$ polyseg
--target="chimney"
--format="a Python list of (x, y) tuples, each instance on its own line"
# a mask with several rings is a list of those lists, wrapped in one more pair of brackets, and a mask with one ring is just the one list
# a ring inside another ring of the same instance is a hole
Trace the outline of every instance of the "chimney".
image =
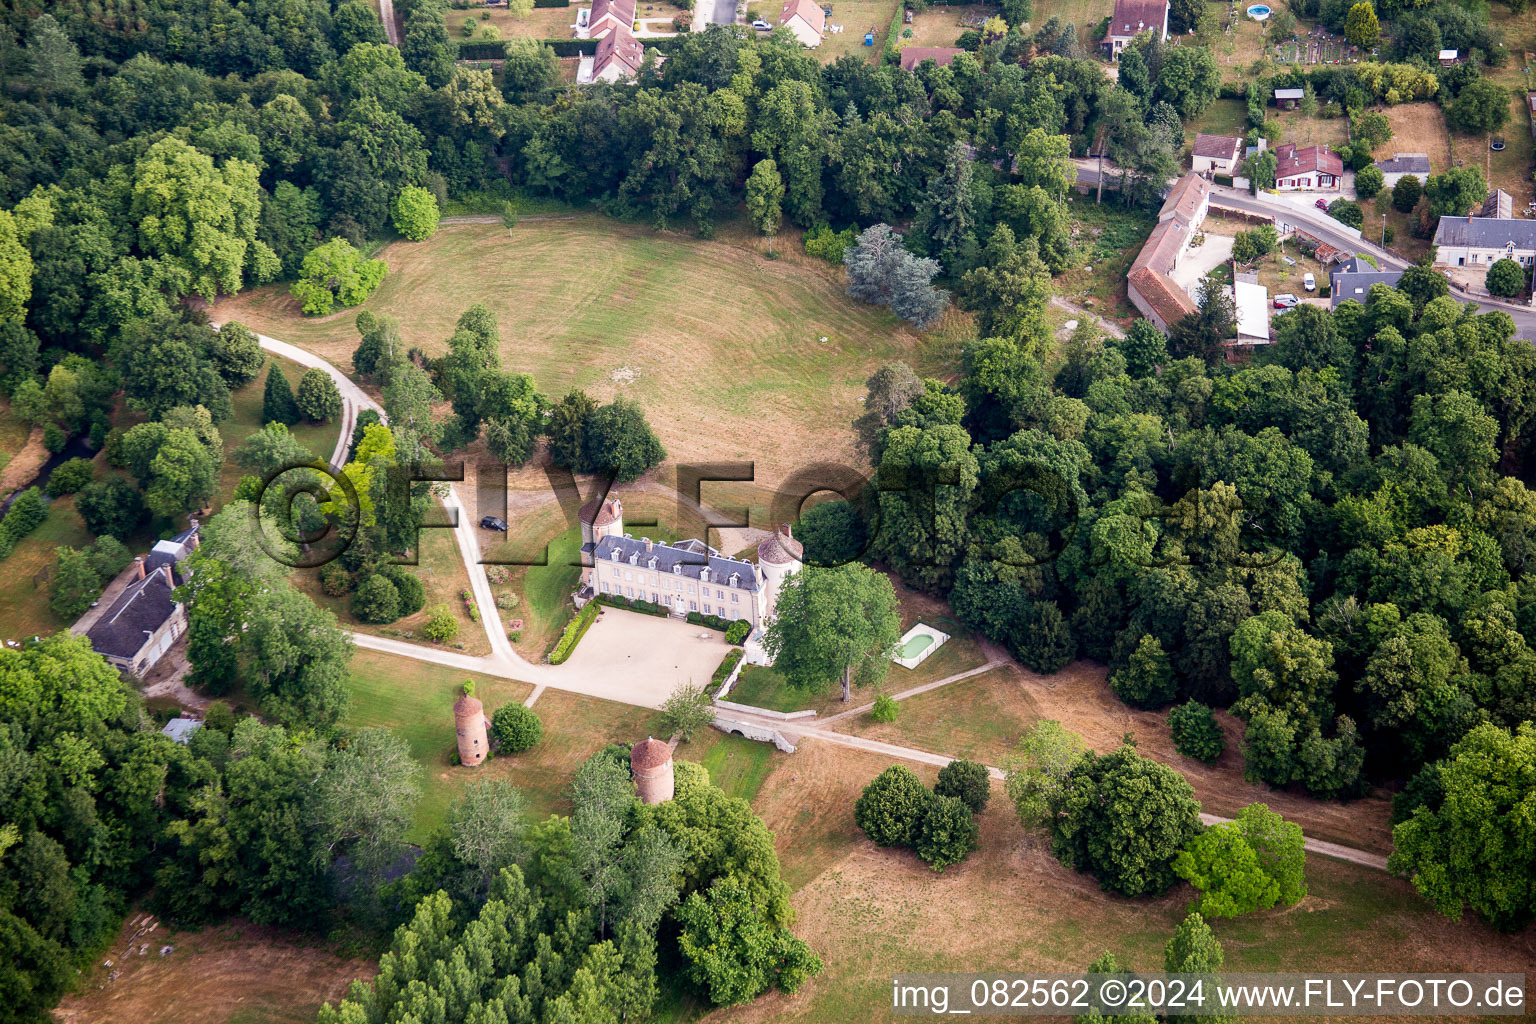
[(649, 552), (653, 549), (653, 541), (648, 537), (644, 538), (644, 543), (646, 551)]
[(791, 524), (786, 523), (780, 525), (779, 532), (787, 538), (792, 538), (792, 529)]
[(144, 556), (136, 556), (133, 563), (134, 569), (135, 579), (142, 580), (146, 578), (146, 569)]
[(191, 532), (187, 542), (188, 550), (194, 550), (198, 548), (200, 544), (200, 537), (199, 522), (196, 517), (192, 517), (189, 521)]

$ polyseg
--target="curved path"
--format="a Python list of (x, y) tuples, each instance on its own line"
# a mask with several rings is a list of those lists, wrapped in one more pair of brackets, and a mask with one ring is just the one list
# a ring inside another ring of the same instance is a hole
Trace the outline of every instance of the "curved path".
[(399, 33), (394, 13), (393, 0), (379, 0), (380, 17), (389, 43), (398, 48), (400, 44)]
[[(455, 536), (493, 652), (490, 656), (475, 656), (362, 633), (351, 633), (354, 643), (361, 648), (534, 684), (529, 704), (547, 687), (634, 705), (633, 692), (620, 680), (606, 676), (586, 676), (551, 665), (537, 665), (524, 660), (510, 645), (483, 568), (479, 563), (479, 551), (474, 529), (452, 484), (442, 502), (456, 521)], [(782, 735), (792, 743), (807, 738), (890, 757), (941, 767), (953, 760), (950, 756), (845, 734), (823, 727), (866, 710), (861, 706), (812, 724), (806, 719), (791, 721), (721, 708), (716, 720), (728, 727), (732, 721)], [(257, 334), (261, 348), (304, 365), (326, 370), (342, 394), (344, 423), (355, 423), (359, 411), (372, 408), (383, 418), (383, 409), (346, 375), (322, 358), (283, 341)], [(1386, 870), (1385, 856), (1315, 839), (1305, 839), (1308, 852), (1379, 870)], [(899, 699), (930, 691), (990, 670), (1003, 662), (990, 656), (987, 664), (895, 695)], [(343, 431), (332, 464), (342, 465), (351, 430)], [(1213, 825), (1232, 820), (1202, 813), (1202, 822)], [(999, 768), (988, 766), (990, 776), (1000, 781), (1005, 776)]]

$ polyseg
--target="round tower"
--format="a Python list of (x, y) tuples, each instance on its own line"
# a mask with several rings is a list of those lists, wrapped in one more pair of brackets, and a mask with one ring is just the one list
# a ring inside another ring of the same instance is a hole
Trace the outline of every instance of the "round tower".
[(456, 725), (457, 746), (461, 764), (469, 766), (476, 766), (483, 762), (489, 749), (486, 720), (481, 701), (474, 696), (465, 694), (453, 706)]
[(583, 544), (595, 544), (610, 535), (623, 536), (622, 501), (617, 497), (606, 499), (595, 498), (583, 505), (578, 514), (580, 523)]
[(639, 798), (643, 804), (656, 804), (672, 799), (674, 795), (674, 776), (672, 752), (667, 743), (649, 738), (634, 746), (631, 752), (631, 767)]
[(762, 617), (765, 622), (774, 616), (777, 597), (784, 580), (791, 574), (802, 568), (803, 544), (792, 537), (790, 524), (782, 524), (773, 535), (761, 542), (758, 549), (758, 564), (763, 577), (763, 592)]

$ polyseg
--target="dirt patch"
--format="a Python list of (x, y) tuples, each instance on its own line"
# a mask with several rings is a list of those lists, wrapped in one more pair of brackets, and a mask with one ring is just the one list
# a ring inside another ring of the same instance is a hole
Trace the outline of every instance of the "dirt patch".
[(169, 698), (185, 709), (200, 713), (207, 709), (210, 699), (197, 694), (186, 685), (185, 680), (191, 668), (187, 655), (187, 641), (184, 635), (166, 653), (144, 679), (140, 694), (147, 699)]
[(1433, 175), (1449, 170), (1451, 158), (1450, 141), (1441, 106), (1432, 102), (1418, 102), (1387, 107), (1383, 110), (1393, 131), (1393, 138), (1376, 149), (1376, 159), (1390, 159), (1394, 153), (1423, 153), (1428, 155)]
[(13, 454), (0, 473), (0, 497), (6, 496), (33, 478), (48, 458), (48, 453), (43, 443), (43, 430), (39, 427), (33, 427), (24, 446)]
[[(132, 914), (119, 937), (83, 981), (80, 991), (64, 999), (53, 1015), (64, 1024), (223, 1024), (234, 1021), (311, 1022), (322, 1003), (339, 999), (354, 979), (369, 979), (377, 972), (374, 962), (341, 957), (318, 945), (308, 945), (273, 930), (238, 921), (199, 932), (174, 932), (145, 914)], [(173, 948), (162, 957), (161, 948)]]

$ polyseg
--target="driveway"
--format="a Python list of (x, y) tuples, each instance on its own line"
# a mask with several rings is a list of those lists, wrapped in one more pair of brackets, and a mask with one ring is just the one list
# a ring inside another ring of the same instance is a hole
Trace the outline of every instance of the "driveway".
[(605, 607), (567, 661), (553, 670), (561, 677), (556, 687), (658, 709), (680, 683), (709, 684), (713, 674), (731, 648), (719, 632), (679, 620)]
[(694, 31), (702, 31), (712, 24), (729, 25), (735, 23), (737, 18), (737, 0), (696, 0), (694, 11)]
[(1195, 293), (1195, 286), (1208, 273), (1219, 265), (1230, 260), (1234, 241), (1233, 236), (1207, 233), (1203, 244), (1186, 252), (1182, 261), (1169, 276), (1181, 288), (1193, 297)]

